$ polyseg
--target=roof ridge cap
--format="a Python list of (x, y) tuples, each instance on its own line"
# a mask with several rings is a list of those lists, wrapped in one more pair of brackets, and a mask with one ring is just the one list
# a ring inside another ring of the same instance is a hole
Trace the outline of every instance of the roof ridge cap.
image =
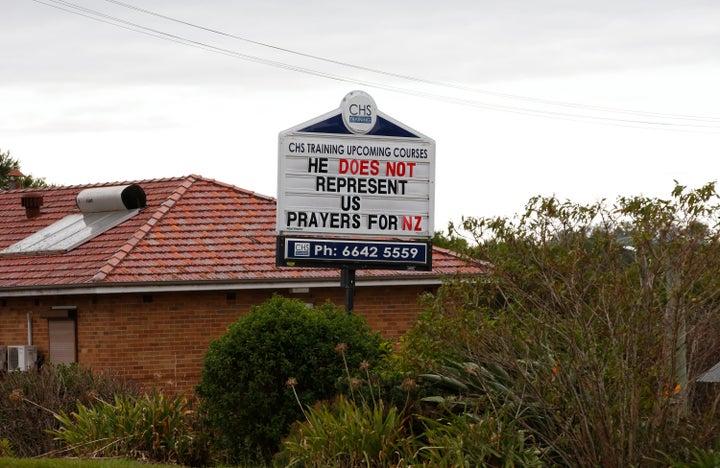
[(179, 178), (180, 184), (154, 212), (146, 222), (115, 252), (92, 278), (90, 282), (99, 282), (104, 281), (138, 244), (152, 229), (176, 204), (189, 189), (197, 180), (197, 176), (192, 175), (184, 178)]
[(188, 176), (178, 176), (159, 178), (154, 178), (130, 180), (121, 180), (75, 184), (62, 185), (52, 184), (45, 187), (30, 187), (7, 190), (0, 190), (0, 194), (30, 192), (43, 192), (60, 191), (82, 189), (90, 188), (111, 187), (124, 185), (178, 181), (183, 181), (193, 177), (197, 179), (201, 177), (192, 174)]
[(263, 199), (270, 201), (276, 201), (275, 197), (258, 193), (238, 186), (231, 183), (223, 182), (218, 180), (197, 175), (191, 175), (191, 177), (194, 177), (198, 180), (214, 184), (240, 192), (247, 195)]
[(467, 254), (458, 252), (451, 249), (433, 245), (433, 250), (437, 250), (446, 254), (447, 255), (457, 258), (459, 260), (464, 261), (469, 263), (473, 263), (487, 268), (492, 266), (492, 263), (488, 261), (474, 258)]

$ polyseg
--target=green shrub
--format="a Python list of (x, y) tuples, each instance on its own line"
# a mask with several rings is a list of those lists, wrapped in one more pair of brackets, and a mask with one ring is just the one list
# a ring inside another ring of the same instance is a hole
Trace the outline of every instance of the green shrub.
[(487, 318), (496, 301), (493, 290), (495, 286), (482, 277), (470, 278), (458, 277), (447, 279), (435, 294), (426, 293), (421, 296), (421, 304), (424, 308), (413, 327), (402, 337), (396, 349), (397, 365), (401, 370), (412, 373), (421, 373), (438, 367), (448, 359), (459, 359), (464, 353), (464, 343), (472, 343), (482, 338), (487, 332)]
[(540, 457), (540, 450), (528, 441), (527, 435), (509, 418), (498, 419), (489, 415), (478, 415), (470, 414), (454, 415), (450, 412), (445, 419), (438, 420), (426, 419), (426, 429), (423, 435), (425, 445), (417, 451), (413, 464), (421, 464), (421, 466), (445, 467), (468, 466), (538, 467), (543, 466)]
[[(340, 394), (333, 403), (319, 402), (314, 407), (303, 412), (305, 419), (294, 424), (290, 436), (283, 441), (283, 449), (274, 460), (277, 466), (311, 466), (315, 467), (334, 466), (352, 467), (359, 466), (402, 466), (413, 457), (415, 439), (412, 429), (415, 418), (412, 412), (418, 408), (418, 386), (415, 380), (401, 374), (389, 360), (382, 361), (384, 365), (371, 371), (369, 361), (362, 361), (355, 375), (351, 374), (351, 369), (345, 364), (345, 377), (339, 381)], [(338, 346), (337, 350), (346, 364), (346, 346)], [(295, 394), (295, 381), (287, 382)], [(296, 398), (301, 408), (303, 404)]]
[[(398, 467), (421, 466), (445, 467), (466, 466), (519, 466), (536, 467), (543, 466), (540, 456), (540, 450), (520, 425), (510, 403), (496, 408), (482, 409), (487, 401), (478, 394), (475, 380), (464, 375), (479, 370), (470, 364), (454, 367), (462, 372), (454, 377), (432, 374), (422, 375), (419, 385), (414, 379), (407, 378), (393, 389), (405, 395), (400, 406), (386, 404), (385, 396), (394, 394), (386, 376), (369, 374), (367, 365), (360, 365), (365, 379), (350, 376), (349, 369), (347, 395), (339, 395), (332, 404), (321, 402), (304, 411), (305, 420), (294, 424), (291, 433), (283, 442), (283, 449), (275, 458), (276, 466), (323, 467), (327, 466), (358, 467)], [(418, 391), (440, 390), (435, 396), (418, 399)], [(430, 383), (423, 390), (418, 387)]]
[(208, 461), (208, 453), (204, 437), (198, 433), (198, 419), (187, 398), (181, 395), (167, 396), (161, 393), (155, 393), (138, 398), (127, 396), (116, 396), (113, 404), (97, 400), (89, 406), (79, 403), (77, 411), (70, 414), (63, 412), (57, 417), (61, 424), (60, 429), (50, 432), (70, 450), (78, 455), (94, 457), (127, 457), (162, 462), (189, 464), (195, 467)]
[(720, 447), (717, 446), (708, 448), (703, 448), (690, 445), (671, 452), (663, 451), (658, 451), (658, 455), (653, 457), (646, 457), (645, 464), (649, 466), (665, 466), (671, 468), (714, 468), (720, 466)]
[[(483, 283), (458, 289), (453, 301), (439, 303), (433, 318), (470, 316), (467, 331), (441, 319), (418, 331), (418, 350), (428, 353), (436, 364), (426, 368), (464, 381), (487, 407), (514, 406), (516, 415), (548, 465), (581, 466), (644, 466), (661, 451), (675, 455), (690, 447), (706, 448), (720, 421), (715, 390), (695, 379), (716, 362), (720, 336), (718, 314), (720, 231), (720, 197), (713, 182), (693, 191), (676, 183), (670, 198), (620, 197), (614, 202), (602, 201), (591, 204), (579, 204), (552, 197), (535, 197), (529, 201), (524, 212), (513, 218), (464, 218), (462, 227), (477, 243), (473, 255), (491, 264)], [(483, 372), (468, 377), (465, 371), (440, 369), (444, 356), (453, 361), (471, 363)], [(423, 336), (429, 336), (433, 347), (424, 347)], [(692, 460), (683, 454), (680, 463)], [(712, 461), (712, 453), (702, 453)]]
[(52, 436), (45, 431), (59, 428), (59, 423), (55, 418), (54, 413), (74, 411), (78, 402), (86, 403), (96, 398), (112, 399), (114, 395), (135, 394), (136, 388), (109, 374), (95, 374), (90, 370), (77, 365), (67, 366), (55, 366), (45, 365), (40, 371), (34, 370), (27, 372), (9, 372), (0, 377), (0, 435), (7, 440), (17, 456), (30, 457), (54, 452), (59, 446)]
[(341, 342), (346, 349), (345, 356), (348, 367), (357, 368), (362, 360), (375, 363), (382, 355), (382, 341), (378, 334), (372, 333), (361, 317), (347, 314), (328, 303), (316, 309), (309, 308), (299, 301), (275, 296), (249, 313), (230, 326), (227, 334), (212, 343), (206, 354), (201, 383), (197, 390), (203, 401), (211, 425), (216, 429), (218, 442), (231, 462), (269, 460), (278, 449), (281, 438), (287, 434), (292, 423), (302, 417), (302, 412), (286, 382), (291, 378), (295, 380), (298, 396), (303, 405), (311, 406), (320, 399), (331, 399), (336, 391), (336, 382), (344, 372), (344, 362), (335, 349)]
[(1, 439), (0, 440), (0, 457), (11, 457), (15, 455), (15, 453), (9, 440), (5, 438)]
[(404, 424), (405, 418), (396, 407), (385, 408), (381, 403), (369, 406), (359, 403), (340, 395), (333, 405), (321, 404), (306, 411), (307, 420), (293, 426), (291, 434), (284, 442), (284, 448), (275, 461), (283, 466), (323, 467), (340, 466), (348, 468), (374, 466), (397, 466), (412, 453), (413, 437), (408, 435)]

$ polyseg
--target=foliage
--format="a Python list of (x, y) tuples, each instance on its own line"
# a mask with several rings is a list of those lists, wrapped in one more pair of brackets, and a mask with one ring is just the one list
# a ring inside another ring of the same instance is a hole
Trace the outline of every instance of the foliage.
[(146, 468), (150, 466), (153, 468), (177, 468), (177, 465), (163, 464), (156, 464), (148, 465), (148, 463), (140, 461), (119, 459), (87, 459), (69, 458), (65, 459), (55, 458), (46, 458), (42, 459), (32, 458), (9, 458), (0, 456), (0, 467), (15, 468)]
[(198, 419), (187, 398), (181, 395), (169, 396), (157, 392), (137, 398), (130, 396), (116, 396), (113, 404), (100, 400), (94, 401), (88, 406), (78, 402), (77, 411), (69, 414), (62, 412), (56, 416), (60, 423), (60, 428), (50, 432), (65, 445), (66, 449), (82, 456), (97, 457), (127, 457), (162, 462), (180, 463), (195, 466), (207, 462), (208, 454), (206, 440), (198, 430)]
[(700, 449), (696, 448), (691, 450), (688, 457), (684, 457), (672, 456), (665, 453), (662, 460), (651, 460), (654, 462), (672, 468), (715, 468), (720, 466), (720, 452), (716, 449)]
[(4, 439), (8, 440), (17, 456), (25, 457), (36, 456), (52, 452), (58, 448), (58, 444), (46, 431), (58, 428), (59, 424), (53, 414), (73, 411), (78, 402), (86, 403), (96, 398), (104, 398), (109, 399), (116, 395), (132, 394), (135, 389), (110, 374), (95, 374), (89, 370), (76, 365), (68, 366), (54, 366), (46, 365), (39, 371), (35, 370), (27, 372), (9, 372), (0, 377), (0, 433)]
[(448, 359), (460, 359), (453, 347), (448, 347), (448, 337), (452, 336), (457, 343), (470, 343), (481, 338), (485, 331), (485, 318), (488, 308), (496, 305), (499, 299), (494, 297), (496, 287), (483, 277), (463, 278), (448, 278), (435, 295), (425, 294), (421, 299), (424, 309), (420, 314), (416, 323), (401, 339), (397, 346), (396, 354), (399, 358), (397, 364), (400, 370), (414, 374), (438, 367)]
[[(360, 365), (364, 378), (351, 377), (349, 369), (345, 371), (349, 381), (348, 396), (341, 395), (332, 403), (322, 402), (304, 411), (305, 420), (295, 424), (274, 462), (282, 466), (322, 467), (327, 466), (360, 467), (433, 466), (447, 467), (464, 466), (540, 466), (539, 449), (527, 441), (526, 431), (518, 428), (513, 415), (502, 414), (498, 412), (480, 414), (472, 398), (459, 399), (451, 396), (418, 398), (420, 390), (415, 379), (405, 378), (397, 390), (404, 394), (403, 406), (387, 405), (382, 395), (393, 393), (380, 383), (385, 380), (368, 371), (368, 365)], [(422, 380), (433, 385), (424, 389), (469, 390), (466, 384), (439, 375), (424, 375)], [(294, 390), (294, 381), (288, 383)]]
[(210, 423), (216, 430), (218, 440), (231, 462), (269, 460), (278, 449), (281, 438), (287, 434), (292, 423), (302, 417), (301, 409), (296, 403), (291, 389), (285, 385), (289, 378), (295, 378), (299, 398), (303, 405), (311, 405), (321, 399), (330, 399), (335, 395), (337, 378), (342, 374), (344, 364), (335, 351), (336, 344), (343, 343), (347, 350), (347, 365), (356, 368), (364, 358), (373, 363), (381, 358), (383, 346), (379, 335), (371, 332), (361, 316), (347, 314), (329, 303), (315, 309), (309, 308), (299, 301), (275, 296), (229, 326), (227, 334), (212, 343), (206, 354), (201, 383), (197, 390), (203, 401)]
[[(0, 150), (0, 190), (7, 190), (9, 187), (9, 181), (8, 174), (14, 169), (20, 170), (20, 162), (16, 159), (12, 158), (9, 151), (4, 151)], [(36, 178), (31, 175), (23, 177), (20, 181), (22, 188), (38, 188), (47, 187), (47, 184), (44, 178)]]
[[(275, 465), (286, 466), (296, 465), (321, 467), (326, 466), (401, 466), (411, 460), (413, 455), (415, 438), (412, 434), (412, 417), (408, 416), (417, 398), (417, 386), (414, 380), (406, 377), (399, 383), (400, 374), (385, 362), (371, 373), (369, 361), (362, 361), (358, 368), (359, 374), (352, 375), (347, 363), (346, 345), (342, 343), (335, 347), (344, 364), (345, 378), (340, 381), (340, 393), (331, 404), (323, 400), (306, 411), (296, 392), (296, 379), (289, 379), (287, 385), (291, 388), (299, 406), (303, 410), (304, 420), (295, 423), (290, 434), (283, 442), (283, 449), (275, 458)], [(393, 401), (402, 401), (402, 411)]]
[(333, 404), (320, 404), (306, 410), (306, 420), (293, 426), (291, 434), (284, 442), (284, 450), (278, 460), (283, 462), (283, 466), (299, 465), (306, 467), (315, 467), (340, 466), (348, 468), (374, 466), (396, 466), (403, 460), (403, 456), (412, 455), (412, 437), (407, 437), (404, 422), (404, 417), (396, 407), (385, 408), (383, 404), (367, 405), (361, 404), (340, 395)]
[(11, 457), (15, 455), (15, 453), (9, 440), (5, 438), (1, 439), (0, 440), (0, 457)]
[[(693, 191), (677, 184), (669, 200), (640, 197), (621, 198), (609, 207), (604, 201), (586, 206), (537, 196), (528, 203), (525, 213), (515, 218), (465, 219), (462, 227), (478, 246), (473, 253), (494, 266), (484, 282), (451, 284), (452, 300), (435, 302), (405, 343), (404, 355), (428, 356), (437, 376), (463, 384), (457, 394), (459, 400), (471, 400), (481, 416), (490, 411), (514, 415), (520, 427), (539, 449), (545, 463), (578, 466), (638, 466), (661, 450), (672, 452), (688, 445), (705, 446), (717, 431), (717, 408), (698, 400), (696, 377), (717, 362), (720, 336), (720, 277), (719, 200), (712, 183)], [(451, 235), (461, 232), (451, 225)]]
[(529, 414), (520, 411), (529, 412), (533, 405), (529, 403), (522, 409), (517, 403), (524, 396), (513, 393), (513, 389), (505, 386), (511, 379), (500, 367), (481, 367), (473, 362), (460, 362), (448, 361), (441, 373), (420, 375), (421, 381), (430, 381), (443, 390), (441, 395), (424, 398), (425, 402), (434, 402), (446, 411), (434, 419), (424, 418), (425, 423), (424, 438), (427, 444), (422, 449), (422, 459), (432, 466), (542, 466), (540, 450), (533, 438), (520, 422), (532, 419)]
[(540, 451), (527, 440), (526, 432), (518, 428), (513, 419), (508, 417), (501, 419), (489, 414), (479, 415), (469, 412), (458, 415), (450, 413), (443, 419), (425, 419), (426, 427), (423, 436), (425, 443), (418, 451), (415, 459), (425, 466), (442, 467), (474, 466), (497, 467), (538, 467), (543, 466), (540, 457)]
[(445, 234), (444, 231), (436, 231), (433, 236), (432, 243), (434, 247), (440, 247), (460, 253), (465, 253), (470, 250), (470, 246), (467, 240), (457, 235), (449, 234)]

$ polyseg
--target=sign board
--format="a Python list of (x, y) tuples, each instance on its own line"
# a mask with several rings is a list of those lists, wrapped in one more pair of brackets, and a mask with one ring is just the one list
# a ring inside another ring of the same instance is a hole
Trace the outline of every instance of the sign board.
[(277, 248), (279, 266), (309, 266), (328, 267), (340, 264), (361, 269), (388, 269), (431, 270), (431, 242), (421, 242), (374, 241), (331, 238), (296, 238), (279, 236)]
[(396, 121), (379, 111), (373, 99), (362, 91), (353, 91), (344, 98), (339, 109), (282, 132), (279, 137), (277, 229), (281, 236), (340, 236), (369, 239), (374, 238), (429, 239), (433, 236), (434, 214), (435, 141)]

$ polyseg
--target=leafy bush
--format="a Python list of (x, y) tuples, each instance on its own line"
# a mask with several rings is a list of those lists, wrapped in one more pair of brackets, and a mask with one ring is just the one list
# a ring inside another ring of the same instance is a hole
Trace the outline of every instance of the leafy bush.
[(445, 467), (468, 466), (510, 467), (514, 466), (531, 467), (539, 467), (544, 466), (540, 459), (540, 450), (530, 443), (525, 432), (518, 429), (511, 419), (499, 420), (490, 415), (477, 415), (470, 413), (459, 415), (448, 414), (447, 419), (437, 420), (430, 419), (426, 420), (427, 427), (423, 434), (424, 444), (416, 453), (415, 461), (423, 466)]
[(515, 392), (511, 378), (502, 368), (491, 364), (481, 366), (474, 362), (447, 362), (441, 374), (428, 374), (420, 376), (421, 380), (434, 382), (437, 388), (445, 389), (440, 395), (423, 399), (438, 404), (443, 413), (434, 419), (422, 418), (425, 424), (424, 437), (426, 445), (421, 450), (421, 459), (432, 466), (543, 466), (540, 456), (541, 451), (536, 442), (528, 433), (527, 426), (544, 416), (535, 414), (535, 403), (530, 396)]
[(459, 359), (465, 350), (460, 343), (471, 343), (483, 337), (486, 333), (485, 324), (489, 309), (496, 304), (496, 287), (483, 277), (469, 278), (463, 277), (447, 278), (435, 295), (427, 293), (420, 297), (424, 309), (420, 314), (416, 323), (401, 339), (396, 352), (398, 369), (414, 374), (421, 373), (439, 366), (448, 359)]
[(59, 422), (54, 418), (55, 413), (74, 411), (78, 402), (86, 403), (96, 398), (110, 399), (115, 395), (126, 395), (135, 393), (135, 388), (109, 374), (95, 374), (90, 370), (77, 365), (67, 366), (54, 366), (46, 365), (40, 370), (7, 373), (0, 377), (0, 433), (8, 442), (17, 456), (24, 457), (37, 456), (55, 451), (58, 447), (57, 442), (45, 431), (59, 428)]
[(307, 420), (295, 425), (291, 434), (284, 442), (284, 449), (275, 461), (285, 466), (297, 465), (307, 467), (317, 467), (340, 466), (348, 468), (374, 466), (397, 466), (404, 458), (412, 454), (413, 437), (406, 435), (405, 418), (396, 407), (384, 408), (382, 404), (371, 405), (357, 404), (351, 399), (340, 395), (333, 405), (321, 404), (306, 411)]
[[(402, 377), (392, 366), (378, 368), (371, 374), (369, 361), (362, 361), (359, 366), (359, 374), (354, 376), (347, 365), (346, 347), (340, 344), (335, 350), (341, 355), (345, 368), (345, 377), (339, 381), (340, 394), (333, 403), (319, 402), (314, 407), (303, 412), (305, 420), (294, 424), (290, 436), (283, 441), (283, 449), (275, 459), (276, 465), (287, 466), (295, 465), (316, 467), (333, 466), (353, 467), (360, 466), (399, 466), (412, 459), (415, 439), (412, 432), (414, 418), (411, 412), (417, 401), (417, 386), (415, 380), (405, 377), (400, 384), (398, 378)], [(303, 408), (295, 390), (295, 382), (292, 378), (288, 383), (294, 394), (299, 405)]]
[(720, 452), (716, 449), (702, 449), (690, 447), (679, 454), (672, 455), (663, 453), (661, 459), (657, 459), (649, 460), (654, 463), (672, 468), (715, 468), (720, 466)]
[[(348, 369), (348, 396), (340, 395), (333, 403), (321, 402), (303, 412), (306, 420), (294, 424), (291, 433), (283, 442), (283, 451), (276, 456), (275, 461), (278, 466), (323, 467), (327, 466), (360, 467), (439, 466), (445, 467), (466, 466), (542, 466), (540, 451), (516, 420), (515, 406), (509, 404), (489, 409), (482, 409), (486, 400), (479, 396), (472, 380), (435, 375), (421, 375), (422, 390), (414, 379), (407, 378), (393, 390), (382, 371), (377, 375), (371, 375), (367, 365), (363, 363), (364, 380), (351, 376)], [(403, 393), (402, 410), (393, 404), (387, 405), (383, 396), (395, 393)], [(418, 399), (418, 392), (445, 389), (443, 395)], [(460, 365), (467, 374), (477, 369)]]
[(203, 435), (198, 433), (198, 419), (187, 398), (181, 395), (167, 396), (161, 393), (154, 393), (138, 398), (127, 396), (116, 396), (113, 404), (98, 400), (89, 406), (79, 403), (77, 411), (70, 414), (63, 412), (57, 416), (61, 424), (60, 429), (50, 432), (70, 450), (79, 455), (112, 457), (119, 456), (144, 459), (156, 462), (170, 462), (197, 466), (208, 461), (208, 452)]
[(356, 369), (362, 360), (377, 361), (382, 355), (382, 341), (378, 334), (372, 332), (360, 316), (347, 314), (328, 303), (316, 309), (309, 308), (299, 301), (275, 296), (229, 326), (227, 334), (212, 343), (206, 354), (201, 383), (197, 390), (203, 401), (210, 423), (217, 431), (217, 439), (230, 461), (248, 461), (269, 460), (278, 449), (281, 438), (287, 434), (292, 423), (303, 416), (290, 388), (285, 384), (290, 378), (294, 379), (299, 398), (303, 405), (311, 406), (320, 399), (330, 399), (335, 395), (337, 378), (343, 374), (344, 363), (334, 348), (341, 342), (346, 348), (346, 363)]
[(15, 455), (14, 451), (10, 442), (8, 439), (2, 438), (4, 439), (0, 439), (0, 457), (11, 457)]
[[(718, 408), (710, 397), (704, 402), (696, 377), (717, 362), (719, 313), (720, 199), (713, 183), (692, 192), (678, 185), (668, 200), (634, 197), (584, 206), (541, 196), (530, 201), (524, 214), (512, 219), (497, 218), (465, 219), (462, 227), (477, 241), (473, 254), (493, 264), (483, 284), (456, 284), (451, 297), (436, 304), (406, 341), (406, 355), (424, 357), (438, 375), (464, 384), (459, 393), (464, 400), (474, 397), (482, 415), (492, 407), (514, 415), (547, 464), (581, 466), (640, 466), (661, 450), (674, 454), (691, 445), (705, 451), (718, 427)], [(448, 360), (470, 366), (446, 366)], [(711, 452), (697, 452), (702, 456), (713, 457)]]

